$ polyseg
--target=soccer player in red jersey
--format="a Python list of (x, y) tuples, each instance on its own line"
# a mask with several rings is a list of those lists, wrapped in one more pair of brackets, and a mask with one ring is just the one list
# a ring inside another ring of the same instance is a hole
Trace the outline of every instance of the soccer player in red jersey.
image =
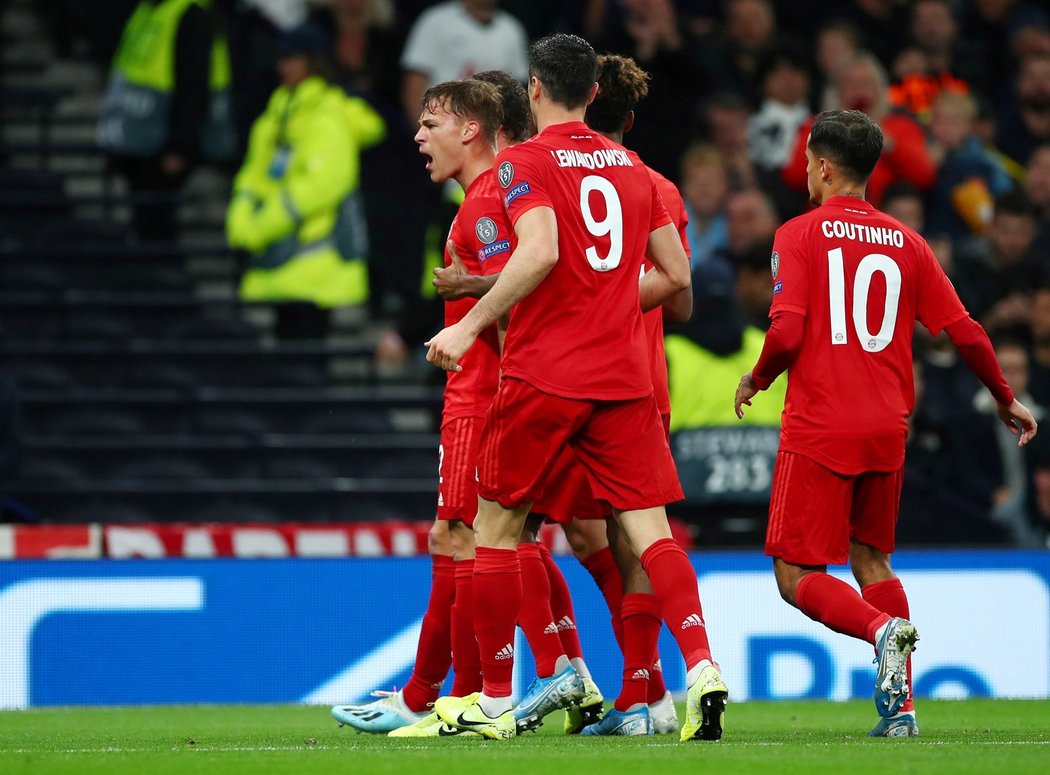
[[(448, 373), (441, 427), (437, 519), (429, 537), (434, 567), (431, 596), (420, 636), (412, 679), (403, 689), (370, 704), (332, 708), (334, 718), (359, 730), (401, 736), (453, 735), (460, 731), (446, 727), (429, 710), (451, 665), (455, 668), (454, 695), (467, 695), (482, 688), (479, 655), (473, 632), (470, 585), (473, 575), (473, 534), (470, 528), (477, 509), (475, 470), (482, 422), (498, 386), (500, 348), (495, 324), (485, 328), (463, 358), (464, 370)], [(479, 274), (500, 272), (510, 255), (512, 235), (491, 168), (495, 157), (496, 136), (504, 117), (500, 92), (491, 84), (471, 80), (446, 82), (426, 91), (416, 139), (435, 183), (455, 179), (467, 193), (450, 229), (449, 240), (467, 270)], [(476, 304), (471, 298), (445, 303), (445, 324), (454, 325)], [(446, 264), (452, 259), (446, 250)]]
[[(772, 256), (773, 298), (770, 329), (759, 361), (740, 381), (735, 397), (737, 415), (785, 369), (789, 379), (770, 505), (766, 544), (782, 598), (811, 618), (836, 631), (873, 643), (879, 661), (874, 700), (881, 719), (869, 736), (913, 736), (919, 734), (910, 691), (910, 655), (918, 638), (903, 586), (890, 567), (902, 480), (907, 419), (913, 408), (912, 331), (917, 320), (935, 334), (945, 330), (966, 362), (994, 397), (1001, 420), (1026, 444), (1037, 434), (1036, 422), (1007, 385), (984, 330), (969, 316), (926, 242), (916, 233), (864, 201), (866, 183), (882, 151), (883, 135), (877, 124), (859, 111), (830, 111), (817, 116), (806, 147), (809, 195), (817, 209), (791, 220), (777, 231)], [(851, 586), (827, 574), (827, 565), (848, 562), (861, 589), (859, 595)]]
[[(480, 332), (503, 315), (511, 315), (505, 343), (500, 388), (485, 420), (478, 469), (479, 512), (474, 525), (477, 545), (474, 594), (476, 631), (482, 660), (483, 690), (477, 697), (437, 699), (434, 710), (447, 723), (500, 740), (516, 734), (511, 698), (514, 626), (522, 592), (517, 543), (525, 517), (542, 490), (557, 450), (570, 443), (586, 468), (595, 497), (608, 501), (651, 581), (665, 618), (685, 657), (689, 689), (683, 739), (719, 739), (728, 691), (712, 660), (694, 572), (685, 553), (671, 537), (663, 505), (683, 496), (653, 393), (641, 311), (654, 308), (690, 285), (682, 245), (647, 171), (621, 147), (588, 128), (582, 120), (596, 89), (596, 56), (590, 45), (576, 36), (559, 34), (535, 42), (530, 53), (530, 99), (539, 134), (529, 142), (502, 151), (494, 168), (518, 244), (495, 285), (460, 322), (439, 332), (427, 344), (429, 361), (449, 371), (463, 370), (460, 361)], [(555, 707), (577, 701), (583, 686), (572, 666), (551, 678), (545, 700)], [(655, 267), (638, 281), (645, 255)]]

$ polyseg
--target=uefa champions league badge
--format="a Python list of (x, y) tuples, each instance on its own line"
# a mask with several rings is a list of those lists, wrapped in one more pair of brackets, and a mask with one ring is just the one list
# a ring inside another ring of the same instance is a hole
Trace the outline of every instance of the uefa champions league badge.
[(475, 231), (478, 240), (483, 244), (488, 245), (495, 241), (498, 234), (498, 229), (494, 221), (488, 217), (482, 217), (476, 222)]
[(513, 180), (514, 172), (514, 166), (508, 161), (504, 161), (498, 168), (497, 172), (498, 180), (502, 188), (508, 188)]
[(776, 279), (779, 271), (780, 261), (780, 257), (778, 251), (773, 251), (771, 257), (771, 269), (772, 279)]

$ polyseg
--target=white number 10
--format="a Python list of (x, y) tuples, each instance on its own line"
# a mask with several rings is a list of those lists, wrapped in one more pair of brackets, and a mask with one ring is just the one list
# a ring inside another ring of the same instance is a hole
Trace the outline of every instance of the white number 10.
[[(882, 254), (868, 254), (858, 264), (853, 290), (853, 326), (864, 351), (873, 353), (882, 351), (891, 343), (894, 333), (901, 289), (901, 274), (899, 266), (892, 258)], [(846, 320), (844, 263), (842, 249), (836, 248), (828, 251), (830, 319), (832, 345), (846, 345), (848, 340)], [(875, 272), (882, 272), (886, 281), (886, 296), (883, 318), (878, 332), (874, 335), (868, 330), (867, 317), (869, 295), (872, 278)]]
[[(623, 247), (623, 225), (622, 208), (618, 194), (613, 184), (605, 178), (595, 175), (588, 175), (581, 180), (580, 206), (586, 227), (591, 234), (596, 237), (609, 236), (610, 242), (609, 252), (604, 258), (600, 258), (595, 247), (591, 246), (586, 249), (586, 256), (592, 268), (597, 271), (608, 271), (616, 268), (622, 259)], [(589, 195), (593, 192), (599, 192), (605, 200), (606, 216), (603, 221), (596, 221), (590, 206)]]

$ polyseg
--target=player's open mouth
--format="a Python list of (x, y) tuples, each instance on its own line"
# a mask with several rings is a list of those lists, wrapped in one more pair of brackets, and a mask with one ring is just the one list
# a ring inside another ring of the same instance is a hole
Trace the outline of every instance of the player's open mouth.
[(433, 166), (434, 161), (432, 156), (426, 153), (421, 150), (420, 152), (424, 157), (426, 159), (426, 163), (425, 167), (427, 170), (431, 170)]

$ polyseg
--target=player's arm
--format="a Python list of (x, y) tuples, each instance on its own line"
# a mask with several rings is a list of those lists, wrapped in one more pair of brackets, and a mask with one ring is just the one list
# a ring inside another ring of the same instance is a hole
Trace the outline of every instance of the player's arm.
[(639, 284), (639, 291), (642, 310), (646, 312), (666, 303), (672, 303), (678, 315), (684, 315), (683, 321), (691, 317), (692, 301), (690, 266), (677, 231), (672, 223), (667, 223), (649, 233), (646, 255), (654, 268), (642, 277)]
[(1037, 433), (1037, 423), (1028, 408), (1018, 401), (1003, 375), (988, 337), (982, 326), (971, 317), (967, 316), (945, 327), (945, 331), (951, 339), (963, 359), (992, 395), (996, 403), (999, 416), (1012, 433), (1019, 436), (1018, 446), (1025, 446)]
[(458, 362), (482, 330), (509, 312), (515, 304), (530, 293), (551, 271), (558, 259), (558, 240), (557, 223), (554, 211), (550, 206), (536, 206), (522, 213), (515, 222), (514, 228), (517, 239), (517, 246), (492, 288), (478, 302), (460, 322), (443, 330), (425, 344), (429, 348), (426, 360), (446, 370), (460, 371)]
[(450, 267), (435, 267), (433, 271), (435, 276), (432, 282), (442, 300), (451, 301), (467, 297), (480, 298), (486, 294), (494, 285), (500, 273), (488, 275), (473, 275), (469, 273), (459, 254), (453, 240), (448, 240), (447, 248), (451, 262)]
[(759, 359), (753, 369), (742, 376), (737, 388), (734, 403), (735, 412), (740, 420), (744, 414), (742, 406), (751, 406), (751, 400), (759, 391), (767, 389), (779, 375), (788, 369), (794, 362), (803, 343), (805, 316), (795, 311), (781, 310), (773, 315), (770, 328), (766, 335)]

